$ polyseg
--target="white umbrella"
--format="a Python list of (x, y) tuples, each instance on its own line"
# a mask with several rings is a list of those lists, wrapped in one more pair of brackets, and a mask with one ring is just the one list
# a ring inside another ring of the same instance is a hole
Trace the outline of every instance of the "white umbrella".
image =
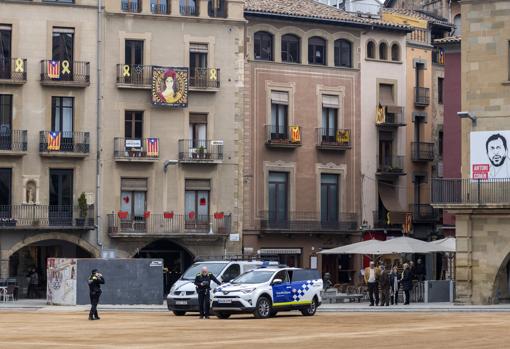
[(436, 245), (443, 250), (441, 251), (443, 252), (456, 252), (456, 239), (452, 237), (442, 239), (433, 241), (431, 242)]
[(367, 240), (347, 245), (341, 246), (336, 248), (320, 251), (319, 254), (355, 254), (372, 255), (376, 255), (383, 254), (380, 252), (383, 242), (383, 241), (373, 239)]
[(419, 253), (442, 252), (441, 248), (434, 244), (427, 242), (404, 236), (384, 241), (381, 247), (381, 254), (408, 253)]

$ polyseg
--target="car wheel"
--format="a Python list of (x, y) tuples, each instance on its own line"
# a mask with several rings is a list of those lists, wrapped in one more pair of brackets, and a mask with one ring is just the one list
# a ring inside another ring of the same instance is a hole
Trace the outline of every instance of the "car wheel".
[(266, 318), (270, 317), (271, 311), (271, 302), (267, 297), (263, 296), (257, 300), (255, 312), (254, 313), (255, 317), (260, 319), (262, 318)]
[(312, 301), (312, 303), (306, 308), (300, 311), (305, 316), (312, 316), (316, 313), (317, 307), (317, 301), (315, 297)]
[(174, 315), (177, 316), (184, 316), (186, 312), (184, 311), (173, 311)]
[(230, 313), (222, 312), (217, 312), (215, 315), (220, 319), (228, 319), (231, 315)]

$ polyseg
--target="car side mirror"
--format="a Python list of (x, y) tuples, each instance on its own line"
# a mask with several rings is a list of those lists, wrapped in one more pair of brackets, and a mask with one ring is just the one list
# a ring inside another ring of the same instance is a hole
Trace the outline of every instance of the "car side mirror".
[(280, 279), (274, 279), (272, 283), (272, 285), (281, 284), (282, 282), (282, 280)]

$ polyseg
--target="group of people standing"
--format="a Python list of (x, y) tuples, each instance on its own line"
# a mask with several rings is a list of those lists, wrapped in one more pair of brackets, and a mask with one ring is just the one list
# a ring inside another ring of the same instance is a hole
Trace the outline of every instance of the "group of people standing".
[(376, 267), (374, 262), (371, 260), (369, 267), (365, 268), (364, 273), (364, 280), (368, 288), (370, 302), (370, 306), (389, 306), (391, 304), (397, 305), (399, 301), (399, 290), (401, 286), (404, 293), (403, 305), (410, 305), (410, 296), (413, 286), (413, 271), (408, 263), (404, 263), (402, 272), (399, 271), (397, 266), (393, 266), (391, 271), (382, 264)]

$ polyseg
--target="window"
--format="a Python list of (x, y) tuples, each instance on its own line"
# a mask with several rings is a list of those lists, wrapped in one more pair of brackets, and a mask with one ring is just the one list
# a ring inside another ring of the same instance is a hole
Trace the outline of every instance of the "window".
[(12, 61), (11, 63), (12, 56), (11, 58), (12, 53), (11, 48), (12, 36), (11, 29), (12, 29), (10, 25), (6, 25), (0, 24), (0, 79), (11, 79), (11, 67)]
[(284, 172), (269, 172), (268, 187), (269, 191), (268, 195), (269, 213), (269, 223), (273, 226), (286, 225), (288, 218), (288, 173)]
[(121, 211), (128, 212), (128, 219), (133, 220), (143, 220), (146, 209), (147, 195), (147, 190), (148, 186), (147, 182), (147, 178), (121, 178), (121, 201), (120, 205)]
[(455, 26), (454, 35), (456, 36), (460, 36), (462, 33), (461, 16), (460, 14), (459, 14), (454, 17), (454, 28)]
[(334, 174), (321, 174), (321, 220), (322, 224), (336, 224), (338, 221), (338, 200), (339, 195), (338, 184), (338, 175)]
[(308, 46), (308, 63), (313, 64), (326, 65), (326, 41), (319, 37), (313, 37), (309, 39)]
[(321, 276), (318, 270), (306, 269), (302, 269), (300, 270), (293, 270), (292, 273), (292, 282), (315, 280), (321, 279)]
[(220, 280), (224, 283), (229, 282), (233, 279), (239, 276), (241, 272), (239, 264), (231, 264), (225, 271), (222, 276), (222, 280)]
[(151, 0), (150, 2), (151, 8), (151, 12), (155, 14), (169, 14), (170, 12), (169, 6), (168, 4), (168, 0)]
[(12, 95), (4, 95), (0, 94), (0, 150), (11, 150), (12, 146), (12, 135), (13, 137), (12, 128), (12, 118), (13, 100)]
[(264, 60), (273, 61), (273, 35), (267, 32), (259, 31), (254, 34), (254, 55), (256, 60)]
[(345, 39), (335, 40), (334, 47), (334, 56), (335, 66), (346, 67), (352, 67), (352, 43)]
[(49, 198), (49, 206), (50, 204), (48, 215), (50, 225), (72, 225), (73, 203), (73, 170), (69, 169), (50, 169)]
[(73, 125), (74, 113), (74, 97), (52, 97), (52, 118), (51, 131), (58, 131), (62, 133), (61, 142), (61, 150), (66, 151), (71, 151), (74, 149), (73, 144), (73, 133), (74, 129)]
[(217, 17), (226, 18), (227, 16), (227, 7), (226, 0), (209, 0), (208, 3), (208, 15), (211, 17)]
[(139, 140), (143, 138), (143, 111), (125, 111), (125, 139), (132, 139)]
[(207, 147), (207, 114), (202, 114), (194, 113), (189, 115), (189, 131), (190, 147), (192, 148)]
[(421, 87), (421, 85), (424, 81), (424, 76), (425, 64), (423, 63), (417, 62), (415, 66), (416, 87)]
[[(121, 10), (124, 12), (136, 13), (140, 13), (142, 9), (141, 2), (140, 0), (121, 0)], [(151, 10), (155, 9), (152, 6), (152, 1), (151, 3)], [(152, 12), (155, 13), (157, 12)]]
[(271, 140), (284, 140), (288, 139), (288, 92), (272, 91), (271, 94), (271, 114), (270, 137)]
[(7, 218), (10, 210), (7, 206), (11, 205), (12, 169), (8, 168), (0, 168), (0, 218)]
[(374, 59), (376, 58), (375, 51), (375, 43), (373, 41), (369, 41), (367, 44), (367, 58)]
[(282, 47), (281, 58), (283, 62), (296, 63), (300, 63), (301, 59), (300, 58), (300, 39), (296, 36), (291, 34), (287, 34), (282, 36), (282, 40), (281, 45)]
[(206, 83), (207, 78), (208, 56), (208, 44), (194, 43), (190, 43), (190, 85), (195, 86), (200, 85), (201, 82)]
[(444, 156), (443, 155), (443, 147), (444, 135), (442, 130), (438, 132), (438, 152), (440, 157)]
[(143, 58), (144, 40), (125, 40), (125, 64), (132, 65), (143, 65)]
[(181, 0), (179, 1), (180, 7), (180, 14), (184, 16), (198, 16), (199, 12), (199, 0)]
[(322, 98), (322, 136), (322, 142), (336, 142), (336, 132), (338, 128), (338, 118), (339, 98), (338, 96), (330, 95), (323, 95)]
[(186, 179), (185, 184), (185, 220), (187, 228), (199, 227), (205, 229), (209, 228), (209, 207), (210, 185), (210, 180), (206, 179)]
[[(74, 28), (58, 28), (53, 28), (52, 41), (52, 60), (61, 62), (61, 68), (62, 66), (60, 77), (61, 80), (72, 80), (73, 78), (72, 70), (73, 70), (74, 46)], [(64, 69), (64, 64), (68, 66), (69, 69)], [(69, 73), (65, 73), (66, 70), (69, 70)]]
[(444, 78), (438, 78), (438, 102), (439, 104), (443, 104), (443, 88)]
[(64, 3), (70, 3), (70, 4), (74, 3), (74, 0), (42, 0), (45, 2), (49, 2)]
[(276, 279), (278, 279), (282, 280), (282, 283), (290, 283), (290, 278), (287, 271), (286, 270), (282, 270), (275, 274), (273, 281)]
[(392, 45), (391, 50), (391, 60), (394, 61), (400, 61), (400, 46), (396, 43)]
[(380, 43), (379, 48), (379, 59), (382, 60), (387, 60), (388, 58), (388, 48), (387, 44), (383, 42), (384, 43)]

